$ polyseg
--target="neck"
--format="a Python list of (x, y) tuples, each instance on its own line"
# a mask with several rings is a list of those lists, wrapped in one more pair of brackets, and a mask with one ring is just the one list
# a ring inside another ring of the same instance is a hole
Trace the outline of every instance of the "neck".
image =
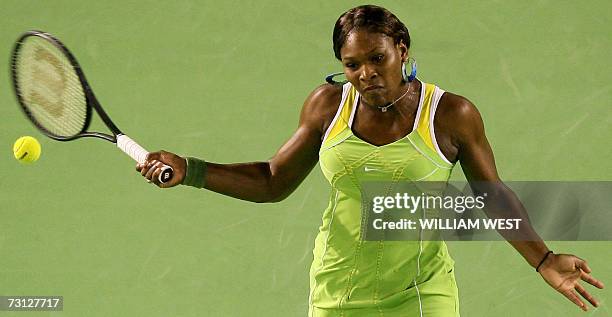
[(385, 112), (399, 101), (405, 97), (409, 92), (411, 88), (411, 82), (409, 82), (407, 86), (406, 91), (403, 93), (397, 98), (392, 102), (384, 106), (377, 106), (377, 107), (381, 112)]

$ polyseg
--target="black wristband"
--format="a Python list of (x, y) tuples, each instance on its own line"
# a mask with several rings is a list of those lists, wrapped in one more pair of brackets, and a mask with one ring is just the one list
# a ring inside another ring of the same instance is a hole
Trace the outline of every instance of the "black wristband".
[(206, 162), (197, 158), (191, 157), (186, 157), (186, 173), (182, 183), (184, 185), (190, 186), (198, 188), (202, 188), (205, 186)]
[(535, 272), (539, 272), (539, 269), (541, 265), (542, 265), (549, 255), (553, 253), (553, 251), (548, 251), (543, 258), (539, 263), (535, 270), (537, 271)]

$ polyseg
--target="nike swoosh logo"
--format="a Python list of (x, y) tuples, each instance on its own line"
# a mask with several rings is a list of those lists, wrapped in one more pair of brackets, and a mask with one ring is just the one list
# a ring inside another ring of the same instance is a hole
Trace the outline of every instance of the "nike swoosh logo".
[(364, 169), (365, 172), (375, 171), (379, 171), (379, 169), (373, 168), (371, 168), (367, 166), (365, 166)]

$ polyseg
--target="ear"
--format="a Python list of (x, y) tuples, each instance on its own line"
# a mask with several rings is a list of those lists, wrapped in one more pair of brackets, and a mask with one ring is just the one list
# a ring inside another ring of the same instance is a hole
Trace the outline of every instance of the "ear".
[(409, 51), (407, 47), (401, 40), (399, 44), (397, 44), (397, 48), (399, 51), (402, 62), (405, 63), (408, 59), (409, 55)]

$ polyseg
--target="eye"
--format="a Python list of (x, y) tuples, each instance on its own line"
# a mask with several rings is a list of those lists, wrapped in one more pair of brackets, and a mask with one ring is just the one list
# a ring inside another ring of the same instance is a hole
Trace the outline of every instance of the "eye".
[(356, 63), (352, 63), (348, 62), (350, 63), (345, 63), (345, 67), (351, 69), (355, 69), (357, 68), (357, 64)]
[(377, 54), (372, 57), (372, 61), (376, 63), (381, 63), (383, 61), (384, 57), (385, 56), (381, 54)]

